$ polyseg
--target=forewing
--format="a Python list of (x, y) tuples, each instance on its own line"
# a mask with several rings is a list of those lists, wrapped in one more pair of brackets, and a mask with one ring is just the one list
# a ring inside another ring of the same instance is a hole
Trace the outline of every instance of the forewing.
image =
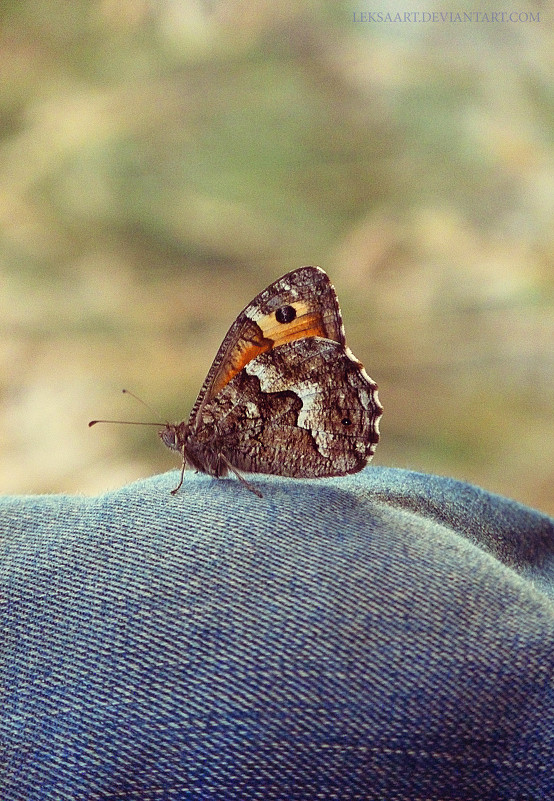
[(326, 273), (318, 267), (306, 266), (286, 274), (261, 292), (239, 315), (229, 330), (218, 351), (191, 412), (188, 424), (195, 425), (200, 407), (212, 400), (249, 362), (265, 353), (292, 341), (314, 337), (322, 337), (344, 345), (345, 340), (340, 310), (335, 291)]

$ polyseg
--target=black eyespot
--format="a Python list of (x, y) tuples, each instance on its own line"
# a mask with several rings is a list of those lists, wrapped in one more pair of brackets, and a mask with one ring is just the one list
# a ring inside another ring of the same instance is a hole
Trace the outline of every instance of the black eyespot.
[(292, 321), (296, 318), (297, 314), (296, 309), (292, 306), (286, 305), (277, 309), (275, 315), (277, 321), (282, 324), (288, 323)]
[(341, 421), (342, 425), (346, 426), (350, 426), (352, 423), (351, 419), (347, 417), (344, 417)]

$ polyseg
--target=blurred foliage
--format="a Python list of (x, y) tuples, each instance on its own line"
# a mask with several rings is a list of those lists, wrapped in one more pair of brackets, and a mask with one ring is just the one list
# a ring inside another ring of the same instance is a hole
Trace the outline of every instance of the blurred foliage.
[[(178, 464), (148, 428), (86, 429), (87, 420), (101, 415), (148, 419), (148, 413), (115, 393), (126, 385), (173, 419), (185, 417), (226, 329), (243, 306), (271, 280), (301, 264), (319, 264), (330, 273), (340, 297), (351, 346), (378, 382), (385, 411), (376, 462), (457, 476), (554, 513), (552, 452), (553, 356), (552, 266), (553, 262), (552, 29), (544, 9), (538, 22), (438, 24), (360, 24), (352, 14), (363, 9), (343, 2), (264, 0), (98, 0), (25, 0), (2, 4), (0, 40), (0, 366), (0, 473), (3, 492), (96, 491)], [(508, 3), (505, 9), (537, 13), (540, 7)]]

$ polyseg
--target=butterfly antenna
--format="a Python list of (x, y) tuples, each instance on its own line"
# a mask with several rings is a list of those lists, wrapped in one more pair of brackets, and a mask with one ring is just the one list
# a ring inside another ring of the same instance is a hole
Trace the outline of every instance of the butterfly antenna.
[(122, 393), (128, 395), (132, 397), (150, 411), (153, 415), (158, 417), (160, 416), (156, 410), (155, 410), (148, 404), (134, 393), (126, 389), (122, 389)]
[[(132, 425), (160, 426), (165, 427), (168, 423), (153, 422), (133, 421), (102, 419), (100, 420), (93, 420), (88, 423), (89, 428), (90, 427), (99, 423), (125, 424)], [(139, 397), (129, 390), (123, 389), (122, 392), (131, 396), (132, 397), (144, 406), (153, 414), (158, 416), (155, 410)]]
[(99, 423), (123, 424), (134, 425), (140, 425), (162, 427), (164, 427), (168, 424), (161, 422), (155, 422), (133, 421), (122, 420), (102, 419), (94, 420), (88, 422), (88, 428)]

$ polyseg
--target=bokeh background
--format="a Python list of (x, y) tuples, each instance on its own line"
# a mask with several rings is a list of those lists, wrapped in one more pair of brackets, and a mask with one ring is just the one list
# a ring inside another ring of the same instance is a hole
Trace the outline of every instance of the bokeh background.
[[(385, 412), (375, 462), (458, 477), (554, 513), (552, 448), (554, 387), (552, 282), (554, 258), (553, 73), (554, 40), (551, 10), (539, 4), (485, 3), (480, 9), (521, 13), (516, 22), (360, 23), (360, 11), (415, 11), (384, 0), (376, 7), (343, 1), (227, 0), (26, 0), (2, 3), (0, 43), (0, 491), (94, 493), (179, 465), (150, 427), (86, 427), (90, 418), (154, 419), (148, 411), (120, 393), (122, 386), (135, 391), (171, 421), (185, 418), (228, 326), (248, 301), (276, 277), (302, 264), (320, 264), (330, 275), (339, 293), (350, 346), (379, 385)], [(439, 3), (426, 2), (416, 10), (443, 10)]]

